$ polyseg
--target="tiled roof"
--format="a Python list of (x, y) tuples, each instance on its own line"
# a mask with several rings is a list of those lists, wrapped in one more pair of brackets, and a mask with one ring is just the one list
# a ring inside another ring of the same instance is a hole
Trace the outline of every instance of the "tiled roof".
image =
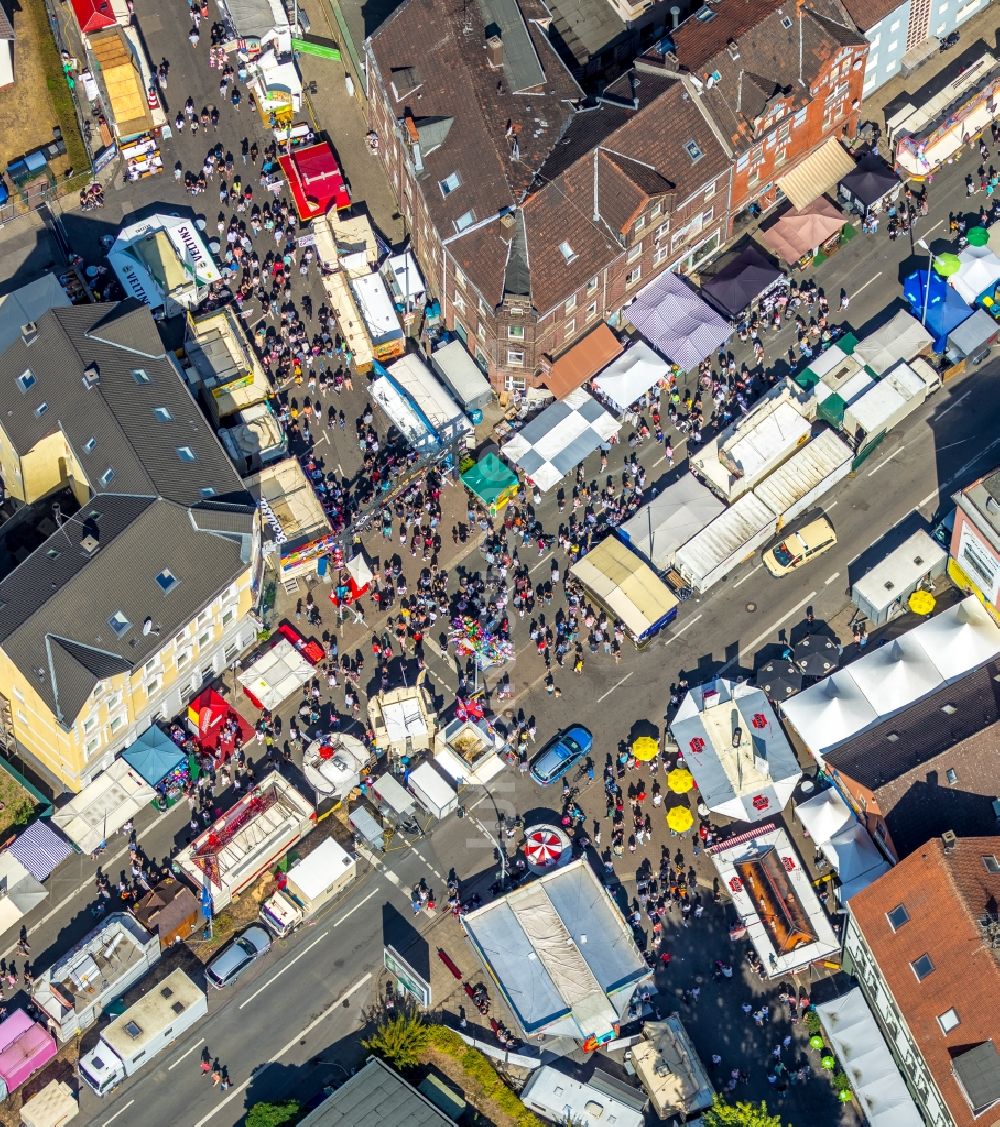
[(3, 5), (0, 5), (0, 40), (11, 40), (15, 38), (14, 30)]
[(453, 1122), (383, 1062), (373, 1058), (300, 1122), (301, 1127), (394, 1127), (405, 1124), (409, 1127), (445, 1127)]
[[(851, 899), (849, 908), (957, 1126), (972, 1127), (977, 1121), (954, 1073), (954, 1057), (996, 1036), (1000, 999), (1000, 950), (985, 939), (983, 920), (996, 920), (1000, 898), (1000, 873), (988, 870), (983, 858), (1000, 858), (1000, 837), (959, 838), (947, 854), (940, 838), (933, 839)], [(893, 931), (886, 914), (902, 904), (909, 920)], [(912, 964), (926, 954), (934, 967), (921, 981), (915, 975)], [(953, 1009), (959, 1022), (946, 1033), (938, 1019)], [(891, 1015), (882, 1014), (881, 1020), (891, 1022)]]

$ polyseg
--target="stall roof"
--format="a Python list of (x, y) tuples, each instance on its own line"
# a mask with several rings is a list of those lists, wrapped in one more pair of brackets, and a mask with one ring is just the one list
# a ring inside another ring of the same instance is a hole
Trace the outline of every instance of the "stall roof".
[(746, 493), (678, 550), (675, 559), (688, 576), (707, 576), (768, 526), (773, 526), (777, 515), (752, 493)]
[(387, 374), (406, 395), (418, 413), (425, 419), (433, 433), (446, 445), (469, 433), (474, 429), (468, 418), (443, 385), (420, 356), (415, 353), (408, 353), (388, 366)]
[(835, 188), (839, 182), (855, 168), (854, 160), (835, 137), (831, 137), (790, 171), (777, 179), (777, 184), (795, 208), (804, 208), (818, 197)]
[(427, 421), (420, 416), (412, 403), (395, 382), (385, 375), (377, 377), (369, 386), (369, 394), (374, 402), (382, 409), (386, 416), (414, 449), (420, 451), (438, 446), (438, 440), (428, 426)]
[[(683, 699), (670, 725), (670, 731), (698, 785), (700, 797), (709, 809), (739, 821), (756, 822), (785, 808), (803, 772), (764, 692), (753, 685), (720, 679), (692, 688)], [(739, 745), (734, 742), (737, 729), (741, 734)]]
[(156, 794), (152, 787), (122, 759), (117, 759), (67, 804), (52, 815), (52, 821), (83, 853), (90, 853), (147, 805), (154, 801)]
[(847, 222), (847, 218), (825, 196), (820, 196), (801, 208), (794, 207), (781, 215), (768, 227), (760, 231), (758, 236), (763, 243), (782, 260), (793, 265), (804, 255), (817, 248), (842, 229)]
[(43, 1088), (23, 1103), (20, 1113), (21, 1127), (63, 1127), (79, 1113), (79, 1105), (71, 1087), (63, 1080), (52, 1080)]
[(460, 919), (526, 1033), (564, 1030), (579, 1037), (607, 1030), (625, 1013), (634, 990), (650, 973), (622, 916), (595, 875), (587, 859), (579, 859), (518, 888)]
[(852, 461), (854, 451), (831, 430), (823, 430), (765, 478), (753, 491), (755, 496), (777, 514), (783, 514), (847, 463)]
[(734, 319), (777, 280), (782, 277), (782, 271), (768, 258), (760, 247), (753, 243), (747, 243), (744, 248), (725, 263), (714, 276), (703, 284), (702, 289), (722, 312)]
[(915, 316), (922, 319), (926, 294), (927, 300), (927, 313), (925, 325), (933, 334), (935, 351), (942, 352), (946, 346), (947, 338), (951, 331), (971, 316), (972, 310), (956, 290), (949, 286), (946, 280), (932, 270), (928, 286), (928, 271), (924, 269), (916, 271), (903, 280), (903, 295)]
[(0, 1023), (0, 1077), (5, 1082), (8, 1092), (12, 1092), (56, 1055), (58, 1051), (56, 1040), (43, 1025), (31, 1019), (25, 1010), (17, 1009), (10, 1016)]
[(888, 323), (866, 336), (856, 344), (853, 355), (860, 364), (869, 368), (876, 376), (880, 376), (900, 361), (909, 361), (932, 344), (933, 337), (917, 318), (905, 310), (900, 310)]
[(621, 424), (611, 415), (583, 388), (577, 388), (532, 419), (502, 447), (504, 456), (516, 463), (540, 490), (545, 491), (554, 486), (581, 463), (591, 453), (617, 433)]
[(851, 1090), (860, 1104), (866, 1121), (872, 1127), (911, 1127), (922, 1122), (923, 1117), (916, 1107), (877, 1022), (868, 1007), (860, 987), (855, 987), (840, 997), (816, 1005), (816, 1010), (834, 1052), (851, 1081)]
[(861, 155), (854, 168), (841, 179), (840, 184), (850, 195), (864, 205), (869, 206), (877, 202), (901, 183), (894, 169), (878, 154), (869, 149)]
[(423, 762), (410, 773), (410, 781), (441, 809), (456, 799), (456, 793), (454, 789), (429, 762)]
[(499, 456), (491, 451), (487, 451), (478, 461), (461, 475), (463, 484), (488, 506), (492, 506), (504, 492), (518, 485), (517, 475), (503, 462)]
[(675, 552), (715, 519), (725, 507), (722, 501), (718, 498), (692, 474), (684, 474), (649, 502), (619, 528), (619, 533), (639, 554), (659, 570), (664, 570), (672, 564)]
[(948, 336), (948, 346), (960, 352), (963, 357), (968, 357), (1000, 333), (1000, 326), (992, 316), (984, 309), (977, 309), (970, 318), (953, 330)]
[(711, 1106), (714, 1092), (711, 1080), (678, 1014), (672, 1014), (661, 1021), (646, 1021), (643, 1027), (643, 1040), (632, 1047), (633, 1059), (638, 1077), (649, 1095), (653, 1108), (662, 1119), (680, 1113), (690, 1116)]
[(29, 912), (44, 901), (49, 894), (41, 883), (9, 849), (0, 853), (0, 882), (4, 891), (0, 901), (0, 935), (15, 925)]
[(980, 296), (990, 290), (990, 297), (1000, 278), (1000, 257), (987, 246), (977, 246), (969, 245), (962, 249), (959, 255), (961, 265), (959, 270), (948, 278), (948, 282), (969, 305), (973, 305)]
[(432, 353), (430, 361), (442, 379), (461, 404), (467, 409), (483, 408), (493, 400), (493, 391), (489, 382), (460, 341), (452, 340)]
[(372, 782), (372, 789), (378, 797), (387, 804), (397, 813), (403, 815), (412, 813), (415, 808), (415, 800), (392, 775), (386, 772)]
[(154, 786), (186, 759), (186, 754), (174, 741), (170, 736), (154, 724), (138, 737), (131, 746), (122, 753), (122, 759), (130, 765), (150, 786)]
[(117, 20), (110, 0), (72, 0), (72, 7), (81, 30), (85, 34), (114, 26)]
[(676, 273), (666, 271), (643, 288), (625, 314), (641, 335), (661, 353), (684, 370), (692, 369), (722, 346), (733, 334), (733, 327)]
[(639, 640), (654, 631), (679, 606), (676, 597), (651, 568), (624, 544), (614, 537), (609, 537), (571, 566), (570, 572), (598, 598), (611, 613), (622, 621), (634, 639)]
[(619, 412), (623, 412), (644, 393), (658, 384), (669, 372), (669, 366), (645, 341), (636, 341), (614, 360), (594, 379), (593, 385)]
[(393, 278), (404, 301), (411, 299), (419, 299), (423, 297), (426, 291), (421, 274), (412, 253), (407, 251), (401, 254), (389, 256), (386, 265)]
[(373, 344), (377, 345), (401, 338), (403, 334), (395, 307), (386, 289), (384, 281), (378, 273), (373, 273), (351, 278), (350, 283), (358, 308), (370, 334)]
[(68, 841), (53, 830), (47, 821), (36, 821), (27, 827), (15, 840), (9, 848), (9, 852), (20, 860), (28, 870), (36, 879), (43, 881), (54, 871), (63, 860), (72, 855), (73, 848)]
[(287, 178), (300, 218), (306, 220), (325, 214), (329, 208), (344, 209), (350, 207), (351, 199), (343, 175), (329, 143), (325, 142), (293, 150), (289, 153), (279, 157), (279, 163)]
[(330, 886), (335, 878), (354, 863), (354, 859), (333, 837), (328, 837), (310, 853), (292, 866), (288, 872), (288, 879), (310, 900), (316, 899)]
[(553, 362), (550, 370), (542, 381), (557, 399), (563, 399), (571, 392), (579, 388), (622, 352), (624, 347), (607, 324), (603, 322)]
[(126, 138), (152, 130), (154, 124), (140, 72), (123, 29), (116, 26), (90, 35), (91, 52), (100, 69), (119, 137)]
[(879, 611), (889, 607), (898, 599), (901, 592), (907, 592), (922, 578), (930, 573), (947, 559), (948, 553), (924, 530), (917, 531), (852, 585), (852, 597), (861, 601), (866, 606)]
[(286, 638), (282, 637), (238, 675), (238, 680), (262, 707), (273, 711), (315, 675), (315, 669)]
[(848, 902), (852, 896), (889, 870), (890, 865), (876, 847), (870, 836), (835, 789), (831, 788), (796, 806), (795, 813), (812, 840), (838, 875), (841, 883), (837, 891), (838, 898), (842, 904)]
[(235, 32), (242, 38), (261, 39), (274, 29), (288, 28), (288, 20), (279, 0), (227, 0), (226, 7), (232, 19)]
[(330, 520), (297, 458), (289, 457), (266, 467), (245, 481), (246, 487), (261, 508), (264, 519), (264, 540), (275, 539), (285, 551), (333, 533)]

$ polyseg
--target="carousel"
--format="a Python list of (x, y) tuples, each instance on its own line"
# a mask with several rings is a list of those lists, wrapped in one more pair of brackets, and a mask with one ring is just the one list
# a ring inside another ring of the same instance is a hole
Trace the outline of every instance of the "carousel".
[(527, 868), (536, 875), (552, 871), (568, 863), (572, 858), (571, 842), (567, 834), (560, 827), (544, 824), (527, 829), (523, 849)]

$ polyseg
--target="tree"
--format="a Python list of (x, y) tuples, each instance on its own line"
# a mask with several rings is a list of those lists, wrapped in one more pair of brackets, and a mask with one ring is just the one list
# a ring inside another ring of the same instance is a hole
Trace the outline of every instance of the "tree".
[(295, 1123), (301, 1111), (301, 1103), (295, 1099), (289, 1099), (280, 1103), (259, 1102), (251, 1107), (246, 1114), (245, 1121), (246, 1127), (284, 1127)]
[(418, 1015), (402, 1013), (389, 1020), (384, 1021), (376, 1027), (372, 1037), (362, 1042), (365, 1049), (399, 1069), (407, 1069), (420, 1063), (429, 1042), (429, 1030)]
[(728, 1102), (717, 1095), (711, 1108), (704, 1115), (705, 1127), (782, 1127), (780, 1117), (769, 1113), (766, 1103), (762, 1101), (758, 1106), (749, 1101)]

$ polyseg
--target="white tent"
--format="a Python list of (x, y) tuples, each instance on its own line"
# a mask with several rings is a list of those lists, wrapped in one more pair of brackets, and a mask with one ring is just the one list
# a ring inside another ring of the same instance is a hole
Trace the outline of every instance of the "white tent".
[(877, 1023), (866, 1003), (860, 987), (856, 987), (840, 998), (816, 1005), (816, 1009), (829, 1040), (830, 1045), (841, 1062), (870, 1127), (912, 1127), (924, 1122), (909, 1093)]
[(869, 368), (877, 375), (881, 375), (901, 360), (910, 361), (933, 343), (933, 336), (909, 311), (901, 310), (885, 325), (867, 336), (856, 345), (852, 355), (856, 361)]
[(473, 431), (472, 424), (449, 392), (420, 356), (414, 353), (409, 353), (388, 366), (387, 375), (407, 397), (422, 419), (429, 424), (432, 434), (444, 446)]
[(238, 679), (247, 694), (262, 708), (273, 711), (315, 675), (315, 669), (286, 638), (282, 637), (268, 650), (240, 673)]
[(154, 801), (156, 794), (153, 788), (122, 759), (118, 759), (65, 806), (53, 814), (52, 821), (83, 853), (91, 853), (145, 807)]
[(20, 1121), (23, 1127), (63, 1127), (77, 1115), (79, 1110), (78, 1101), (71, 1088), (64, 1080), (53, 1079), (23, 1104), (20, 1113)]
[(1000, 651), (1000, 629), (976, 597), (969, 596), (960, 603), (927, 620), (913, 631), (939, 671), (943, 680), (950, 680), (958, 677), (991, 659)]
[(827, 841), (846, 828), (854, 821), (854, 815), (837, 790), (831, 787), (796, 805), (795, 814), (810, 837), (818, 846)]
[(629, 634), (636, 643), (650, 637), (676, 615), (677, 599), (663, 581), (633, 552), (614, 537), (609, 537), (570, 567), (571, 574), (591, 592), (613, 616), (621, 621)]
[(818, 683), (781, 704), (782, 713), (814, 754), (827, 749), (867, 727), (878, 719), (878, 714), (868, 699), (861, 691), (849, 670), (845, 669), (837, 671)]
[(675, 552), (720, 515), (725, 506), (714, 494), (691, 474), (684, 474), (640, 510), (620, 527), (619, 533), (637, 552), (660, 571), (672, 565)]
[(831, 788), (796, 806), (796, 815), (816, 845), (839, 876), (841, 884), (836, 892), (841, 903), (847, 903), (852, 896), (889, 870), (890, 865), (878, 850), (867, 832), (835, 789)]
[(48, 894), (41, 882), (37, 880), (20, 860), (8, 851), (4, 851), (0, 856), (0, 882), (4, 891), (0, 897), (0, 935), (16, 924), (29, 912), (47, 898)]
[(604, 442), (608, 441), (620, 428), (620, 423), (611, 415), (584, 388), (578, 388), (545, 409), (528, 423), (502, 447), (505, 457), (519, 466), (527, 477), (542, 491), (552, 488)]
[(853, 663), (850, 670), (856, 684), (870, 701), (877, 704), (880, 714), (888, 714), (908, 705), (941, 686), (940, 672), (911, 632), (897, 638), (866, 656), (866, 660)]
[(642, 395), (667, 375), (670, 366), (644, 341), (637, 341), (607, 366), (593, 381), (595, 389), (620, 412), (624, 411)]
[(965, 301), (971, 305), (985, 292), (993, 288), (1000, 280), (1000, 258), (988, 246), (978, 247), (969, 245), (958, 254), (961, 265), (959, 270), (948, 278), (948, 282)]

